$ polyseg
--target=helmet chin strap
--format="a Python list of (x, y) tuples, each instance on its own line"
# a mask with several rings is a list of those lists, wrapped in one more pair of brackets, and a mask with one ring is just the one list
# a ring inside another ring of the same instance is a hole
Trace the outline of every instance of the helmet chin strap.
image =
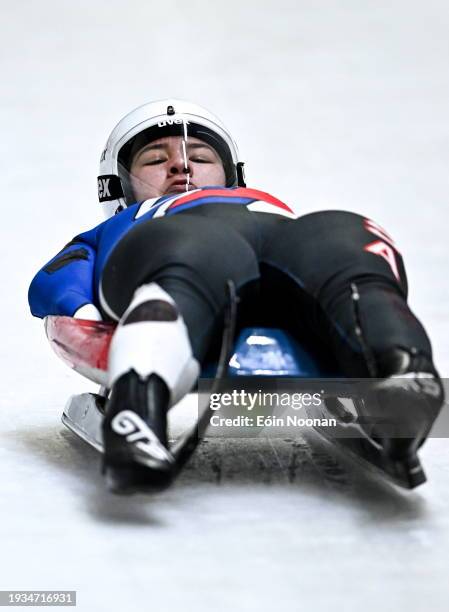
[(246, 183), (244, 171), (244, 162), (238, 162), (236, 165), (237, 181), (237, 185), (244, 188), (246, 187)]

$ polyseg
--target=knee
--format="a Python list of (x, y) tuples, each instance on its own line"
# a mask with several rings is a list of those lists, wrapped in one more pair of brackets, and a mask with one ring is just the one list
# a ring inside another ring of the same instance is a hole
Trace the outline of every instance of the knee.
[(351, 271), (353, 275), (367, 275), (387, 278), (393, 282), (398, 282), (406, 287), (406, 276), (402, 258), (392, 237), (376, 222), (359, 214), (347, 211), (322, 211), (301, 217), (297, 222), (304, 221), (301, 232), (308, 236), (308, 240), (314, 242), (314, 249), (323, 265), (330, 270), (339, 270), (341, 274), (346, 275)]
[(385, 229), (375, 221), (359, 214), (348, 211), (333, 210), (315, 212), (300, 218), (296, 222), (302, 222), (302, 231), (306, 231), (307, 235), (319, 241), (318, 247), (324, 248), (328, 245), (333, 249), (344, 249), (345, 253), (352, 250), (355, 254), (364, 252), (364, 247), (371, 243), (379, 241), (397, 251), (397, 247), (393, 239)]

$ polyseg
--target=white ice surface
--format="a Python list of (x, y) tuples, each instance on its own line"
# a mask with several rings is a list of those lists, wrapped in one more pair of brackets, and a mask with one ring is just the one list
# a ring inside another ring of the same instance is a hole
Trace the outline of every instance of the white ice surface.
[(97, 0), (18, 2), (1, 2), (1, 78), (2, 274), (1, 411), (1, 589), (77, 589), (79, 609), (88, 611), (151, 610), (274, 610), (419, 612), (449, 609), (448, 555), (449, 537), (449, 453), (447, 440), (430, 440), (422, 454), (430, 482), (411, 494), (399, 493), (350, 471), (331, 455), (299, 445), (296, 478), (289, 483), (286, 465), (291, 461), (292, 446), (281, 441), (263, 445), (208, 442), (173, 490), (156, 496), (121, 499), (104, 492), (97, 455), (82, 446), (58, 421), (68, 395), (94, 387), (69, 371), (50, 353), (41, 324), (27, 313), (26, 291), (34, 272), (75, 234), (101, 221), (96, 198), (97, 161), (110, 129), (123, 114), (144, 101), (171, 95), (194, 99), (215, 111), (233, 130), (247, 164), (248, 184), (276, 194), (302, 212), (336, 207), (365, 213), (386, 227), (402, 248), (409, 275), (411, 304), (430, 332), (440, 373), (449, 374), (448, 266), (449, 128), (449, 8), (445, 0), (335, 0), (179, 2)]

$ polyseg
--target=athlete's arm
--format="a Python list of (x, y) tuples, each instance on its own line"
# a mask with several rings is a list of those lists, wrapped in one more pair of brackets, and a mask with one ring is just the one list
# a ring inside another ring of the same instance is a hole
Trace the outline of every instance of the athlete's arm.
[(96, 228), (78, 235), (71, 241), (36, 274), (31, 283), (28, 294), (28, 298), (31, 311), (34, 316), (43, 318), (48, 315), (60, 315), (73, 316), (84, 306), (88, 304), (94, 304), (94, 276), (96, 253), (99, 232), (103, 224), (99, 224)]

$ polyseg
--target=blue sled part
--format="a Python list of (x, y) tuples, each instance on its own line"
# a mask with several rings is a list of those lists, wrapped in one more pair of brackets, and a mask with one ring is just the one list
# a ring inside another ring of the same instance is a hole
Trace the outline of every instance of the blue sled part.
[[(310, 355), (308, 351), (304, 348), (285, 331), (275, 328), (246, 328), (241, 331), (235, 344), (234, 352), (229, 363), (228, 376), (273, 376), (315, 378), (326, 375), (316, 360)], [(206, 377), (212, 374), (214, 367), (206, 367), (201, 374)]]

